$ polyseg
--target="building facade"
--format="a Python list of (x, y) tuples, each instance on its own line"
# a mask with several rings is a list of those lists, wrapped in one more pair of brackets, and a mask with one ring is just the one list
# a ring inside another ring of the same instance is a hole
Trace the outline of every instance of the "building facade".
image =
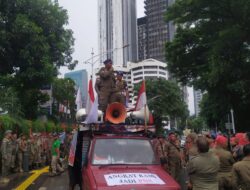
[(125, 67), (128, 61), (137, 61), (138, 57), (137, 56), (137, 31), (136, 8), (136, 0), (116, 1), (118, 0), (98, 0), (98, 26), (99, 30), (98, 37), (99, 50), (100, 60), (100, 65), (106, 58), (111, 58), (114, 65), (119, 65)]
[(88, 92), (88, 78), (87, 71), (85, 70), (77, 70), (79, 71), (75, 71), (67, 73), (64, 74), (64, 78), (69, 78), (73, 80), (75, 82), (76, 86), (76, 91), (77, 93), (77, 89), (80, 88), (81, 93), (82, 97), (83, 107), (86, 107), (86, 104)]
[(145, 16), (146, 17), (142, 17), (137, 19), (138, 35), (138, 61), (141, 61), (147, 59), (148, 56), (147, 55), (148, 48), (147, 45), (148, 38), (147, 25), (147, 17)]
[(202, 99), (203, 95), (201, 91), (202, 90), (195, 90), (193, 91), (194, 95), (194, 104), (195, 116), (198, 117), (200, 113), (201, 109), (200, 108), (200, 103)]
[(166, 62), (165, 53), (165, 43), (172, 40), (174, 36), (175, 30), (175, 28), (172, 22), (166, 23), (165, 19), (164, 21), (164, 16), (167, 10), (167, 8), (173, 4), (175, 0), (145, 0), (145, 13), (147, 18), (148, 40), (147, 49), (148, 47), (147, 54), (147, 58), (151, 58), (164, 62)]

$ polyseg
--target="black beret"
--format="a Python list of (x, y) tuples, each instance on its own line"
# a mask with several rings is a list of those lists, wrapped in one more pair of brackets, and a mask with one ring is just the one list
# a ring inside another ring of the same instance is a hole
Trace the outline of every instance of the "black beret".
[(112, 60), (110, 59), (105, 60), (103, 63), (106, 64), (111, 63), (112, 65)]

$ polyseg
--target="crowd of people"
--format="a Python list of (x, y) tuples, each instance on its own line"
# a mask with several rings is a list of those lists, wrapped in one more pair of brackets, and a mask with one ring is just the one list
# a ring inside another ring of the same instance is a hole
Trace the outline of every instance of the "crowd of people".
[(30, 170), (38, 169), (44, 166), (50, 165), (51, 175), (53, 176), (58, 175), (58, 172), (63, 172), (64, 163), (58, 163), (63, 160), (67, 161), (67, 157), (69, 152), (70, 144), (72, 137), (72, 133), (65, 133), (61, 136), (57, 133), (51, 133), (47, 134), (35, 133), (28, 135), (20, 134), (19, 136), (15, 133), (10, 130), (6, 130), (1, 145), (1, 173), (2, 177), (0, 179), (0, 183), (8, 183), (10, 179), (8, 177), (11, 173), (26, 172)]
[(201, 134), (191, 133), (187, 135), (184, 147), (181, 147), (180, 140), (175, 133), (171, 132), (166, 139), (162, 134), (153, 140), (153, 145), (155, 150), (161, 161), (163, 167), (175, 180), (181, 184), (181, 171), (187, 171), (186, 182), (186, 188), (196, 190), (205, 190), (209, 189), (214, 190), (250, 190), (250, 133), (239, 133), (230, 139), (223, 135), (218, 135), (214, 138), (209, 134)]

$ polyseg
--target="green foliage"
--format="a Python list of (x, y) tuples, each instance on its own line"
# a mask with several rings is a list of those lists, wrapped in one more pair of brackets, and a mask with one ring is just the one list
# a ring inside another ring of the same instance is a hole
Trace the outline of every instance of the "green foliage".
[(11, 118), (9, 115), (1, 115), (0, 118), (0, 126), (3, 131), (8, 130), (12, 130), (16, 122), (15, 119)]
[(68, 24), (68, 18), (66, 10), (50, 0), (1, 0), (0, 5), (0, 78), (7, 75), (11, 75), (13, 77), (5, 85), (13, 87), (17, 93), (23, 112), (27, 118), (35, 118), (37, 115), (38, 105), (45, 102), (47, 99), (44, 95), (39, 92), (43, 85), (51, 84), (52, 80), (57, 75), (59, 66), (68, 66), (72, 70), (77, 62), (73, 61), (71, 56), (73, 49), (74, 40), (70, 29), (65, 29), (65, 25)]
[[(177, 0), (173, 6), (169, 8), (166, 14), (166, 19), (174, 21), (178, 28), (174, 40), (166, 44), (166, 58), (168, 61), (168, 68), (173, 75), (180, 81), (185, 84), (190, 84), (201, 90), (206, 91), (209, 95), (209, 102), (212, 103), (210, 112), (218, 113), (221, 122), (228, 112), (229, 114), (229, 108), (233, 108), (235, 112), (236, 127), (243, 129), (245, 126), (250, 125), (250, 119), (247, 114), (250, 110), (250, 61), (249, 63), (250, 50), (249, 46), (250, 42), (250, 1), (246, 0), (220, 0), (222, 1), (212, 0), (207, 1), (199, 0)], [(218, 118), (211, 117), (206, 120), (216, 119)], [(208, 122), (217, 122), (216, 120)]]
[[(33, 121), (27, 120), (20, 118), (14, 118), (9, 115), (0, 115), (0, 140), (2, 139), (5, 131), (7, 130), (11, 130), (19, 134), (24, 133), (28, 138), (30, 133), (30, 128), (33, 133), (38, 133), (45, 132), (49, 133), (58, 132), (63, 132), (63, 128), (62, 128), (60, 123), (56, 124), (54, 122), (50, 121), (45, 122), (41, 120), (35, 120)], [(69, 132), (73, 131), (72, 130), (72, 126), (68, 125), (66, 127), (66, 131)]]
[(38, 119), (36, 120), (32, 123), (32, 131), (35, 132), (42, 132), (46, 131), (45, 124), (46, 123)]
[(154, 80), (147, 80), (146, 83), (146, 91), (149, 109), (151, 110), (154, 118), (154, 121), (159, 131), (162, 131), (161, 127), (163, 127), (163, 123), (161, 123), (165, 120), (169, 120), (169, 118), (178, 118), (182, 119), (187, 117), (188, 114), (187, 107), (182, 98), (182, 94), (180, 89), (176, 83), (163, 79), (158, 78), (160, 79)]
[(55, 131), (56, 126), (55, 123), (54, 123), (50, 121), (49, 120), (46, 124), (45, 122), (45, 128), (46, 132), (50, 133), (51, 132)]
[(71, 79), (67, 78), (63, 79), (60, 79), (56, 78), (53, 83), (53, 96), (57, 103), (56, 107), (54, 110), (57, 116), (62, 117), (64, 116), (59, 114), (61, 113), (58, 113), (59, 108), (59, 104), (63, 104), (65, 106), (69, 106), (71, 115), (71, 118), (75, 118), (75, 91), (76, 93), (75, 86), (75, 82)]
[(197, 133), (199, 133), (203, 130), (205, 129), (205, 122), (203, 118), (201, 117), (189, 117), (187, 120), (187, 127), (193, 131)]
[(9, 114), (15, 117), (22, 116), (23, 114), (21, 109), (21, 105), (18, 97), (16, 92), (13, 87), (12, 89), (11, 87), (6, 88), (3, 86), (1, 87), (0, 88), (0, 109), (1, 107), (4, 111), (8, 111), (8, 115)]

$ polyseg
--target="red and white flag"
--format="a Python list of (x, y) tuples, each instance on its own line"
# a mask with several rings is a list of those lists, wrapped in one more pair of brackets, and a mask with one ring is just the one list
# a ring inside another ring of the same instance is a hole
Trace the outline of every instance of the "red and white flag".
[(143, 108), (145, 108), (143, 107), (147, 104), (146, 91), (145, 80), (143, 80), (140, 88), (139, 91), (136, 104), (135, 106), (135, 110), (137, 111)]
[(93, 88), (92, 81), (92, 77), (89, 81), (88, 88), (88, 96), (86, 106), (86, 113), (89, 114), (92, 106), (93, 105), (95, 100)]
[[(140, 109), (145, 109), (145, 107), (148, 107), (147, 106), (147, 100), (146, 93), (146, 89), (145, 80), (143, 80), (140, 88), (139, 91), (136, 104), (135, 107), (135, 111), (142, 110)], [(150, 112), (146, 114), (149, 114), (149, 119), (148, 123), (151, 124), (153, 124), (154, 120), (153, 122), (153, 116), (151, 112), (149, 111)], [(148, 109), (146, 108), (146, 111)]]
[(95, 98), (93, 89), (92, 80), (91, 78), (89, 82), (88, 93), (88, 97), (86, 106), (86, 110), (87, 116), (85, 122), (85, 123), (89, 124), (90, 123), (97, 123), (98, 119), (98, 97)]

